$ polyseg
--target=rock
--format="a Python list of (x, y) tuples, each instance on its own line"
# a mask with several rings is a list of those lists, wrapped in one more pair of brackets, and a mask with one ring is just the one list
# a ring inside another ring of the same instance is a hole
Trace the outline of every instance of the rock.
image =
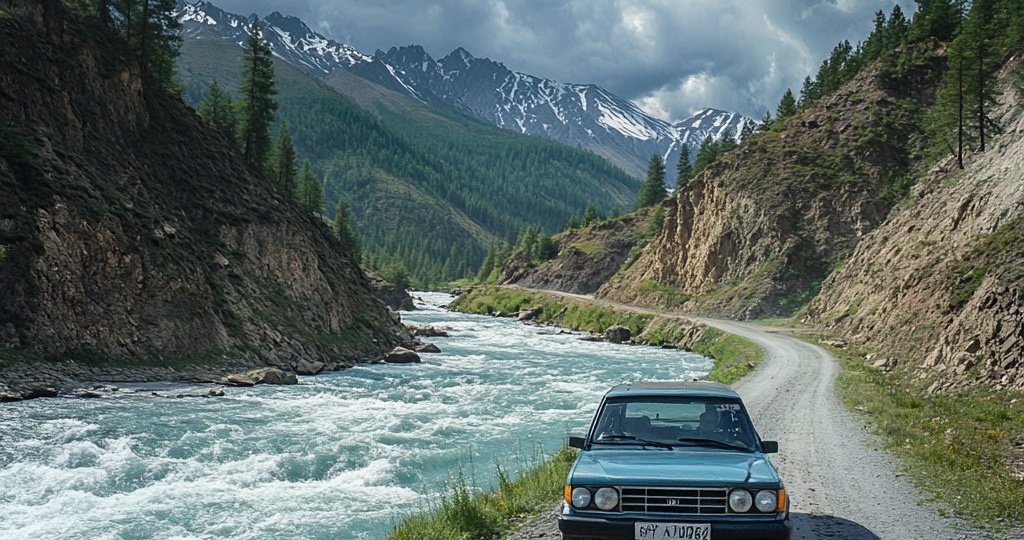
[(871, 366), (874, 368), (879, 369), (886, 372), (891, 371), (898, 365), (898, 361), (894, 358), (881, 358), (872, 362)]
[(322, 362), (303, 359), (300, 359), (292, 368), (295, 373), (299, 375), (315, 375), (321, 373), (326, 368), (326, 364)]
[(541, 307), (537, 307), (524, 310), (520, 311), (516, 316), (517, 320), (522, 321), (529, 321), (534, 319), (541, 313), (542, 309)]
[(7, 402), (20, 401), (24, 399), (21, 392), (11, 389), (5, 386), (0, 386), (0, 403)]
[(604, 338), (611, 343), (619, 343), (628, 342), (631, 337), (631, 331), (628, 327), (621, 325), (613, 325), (605, 330), (604, 334)]
[(821, 342), (823, 345), (839, 349), (845, 349), (848, 345), (847, 341), (842, 340), (826, 340)]
[(298, 380), (294, 373), (289, 373), (277, 368), (261, 368), (241, 373), (228, 375), (220, 381), (223, 384), (244, 387), (249, 387), (258, 384), (283, 385), (292, 385), (297, 384)]
[(233, 374), (225, 377), (219, 381), (222, 384), (240, 387), (250, 387), (256, 385), (256, 378), (242, 374)]
[(79, 389), (74, 391), (74, 397), (93, 399), (102, 397), (102, 394), (94, 390), (86, 389)]
[(58, 392), (55, 388), (49, 387), (35, 387), (22, 391), (21, 395), (23, 399), (33, 399), (47, 397), (58, 397)]
[(415, 310), (414, 302), (412, 297), (405, 288), (386, 280), (379, 274), (370, 271), (366, 276), (369, 278), (371, 290), (375, 297), (380, 300), (394, 311), (410, 311)]
[(406, 330), (415, 336), (428, 337), (449, 337), (449, 333), (445, 330), (434, 326), (425, 326), (409, 325), (405, 325)]
[(421, 362), (420, 356), (414, 351), (401, 347), (395, 347), (389, 354), (385, 356), (384, 361), (386, 363), (396, 363), (400, 364), (413, 363), (417, 363)]
[(415, 352), (420, 353), (440, 353), (441, 349), (437, 345), (430, 343), (418, 343), (415, 348)]
[(214, 387), (209, 390), (205, 395), (207, 397), (223, 397), (225, 394), (224, 389), (220, 387)]

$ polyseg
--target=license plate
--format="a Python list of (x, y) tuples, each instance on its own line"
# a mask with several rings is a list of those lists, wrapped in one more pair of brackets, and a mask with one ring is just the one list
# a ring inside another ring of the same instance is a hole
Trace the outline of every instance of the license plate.
[(635, 522), (634, 529), (636, 540), (660, 540), (664, 539), (673, 540), (711, 540), (711, 529), (710, 524), (654, 523), (656, 522)]

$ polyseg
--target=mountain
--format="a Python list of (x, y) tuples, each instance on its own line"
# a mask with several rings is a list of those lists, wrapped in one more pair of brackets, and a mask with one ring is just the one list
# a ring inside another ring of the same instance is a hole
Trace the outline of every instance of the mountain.
[(215, 372), (266, 364), (288, 367), (299, 359), (318, 360), (335, 367), (378, 358), (395, 345), (409, 343), (411, 338), (372, 292), (367, 277), (325, 224), (244, 164), (236, 152), (177, 96), (143, 80), (141, 69), (119, 40), (96, 19), (73, 16), (59, 0), (1, 0), (0, 5), (0, 77), (6, 82), (0, 96), (0, 233), (0, 371), (25, 368), (25, 359), (75, 359), (77, 363), (48, 366), (47, 373), (64, 373), (76, 366), (115, 361), (120, 365), (158, 370), (159, 378), (180, 377), (200, 369)]
[[(907, 376), (905, 380), (928, 394), (973, 388), (1024, 390), (1024, 319), (1020, 316), (1024, 298), (1024, 118), (1021, 114), (1020, 57), (1011, 55), (992, 83), (999, 102), (987, 110), (987, 119), (1000, 130), (981, 148), (968, 153), (963, 171), (948, 152), (938, 159), (931, 157), (923, 123), (934, 112), (947, 67), (946, 48), (932, 45), (908, 47), (863, 66), (833, 93), (748, 138), (675, 193), (657, 209), (664, 217), (659, 232), (647, 241), (641, 224), (624, 219), (553, 238), (561, 248), (554, 259), (535, 265), (513, 257), (501, 271), (502, 283), (583, 292), (595, 288), (590, 275), (566, 279), (566, 269), (586, 273), (579, 261), (590, 254), (623, 254), (622, 238), (636, 238), (631, 255), (595, 292), (595, 297), (718, 317), (749, 319), (795, 315), (853, 351), (871, 351), (865, 358), (875, 368)], [(608, 276), (608, 268), (591, 263), (593, 277)], [(623, 229), (611, 240), (601, 232), (611, 228)]]
[[(737, 114), (711, 109), (702, 110), (692, 117), (672, 124), (646, 114), (633, 103), (593, 84), (567, 84), (512, 71), (502, 64), (486, 58), (477, 58), (464, 49), (458, 48), (440, 60), (435, 60), (420, 46), (397, 47), (367, 55), (316, 33), (299, 19), (274, 12), (260, 22), (276, 55), (316, 76), (326, 77), (338, 70), (343, 70), (431, 106), (442, 107), (512, 131), (546, 137), (574, 147), (587, 149), (605, 158), (636, 177), (644, 177), (651, 154), (660, 154), (673, 171), (681, 144), (689, 144), (691, 156), (695, 156), (700, 142), (709, 135), (717, 139), (730, 133), (736, 138), (752, 120)], [(218, 37), (241, 43), (240, 23), (256, 20), (226, 13), (208, 2), (180, 5), (186, 39)]]
[[(514, 240), (519, 230), (535, 223), (552, 232), (562, 229), (569, 218), (591, 204), (604, 212), (631, 207), (639, 182), (592, 153), (540, 138), (517, 134), (447, 110), (433, 107), (341, 70), (334, 70), (329, 78), (312, 75), (308, 66), (300, 68), (279, 57), (274, 58), (279, 120), (287, 124), (300, 157), (309, 159), (324, 180), (327, 217), (333, 218), (336, 201), (343, 201), (349, 208), (355, 230), (363, 244), (364, 264), (381, 271), (399, 258), (419, 285), (440, 284), (474, 274), (492, 244)], [(214, 25), (206, 24), (188, 29), (178, 66), (187, 101), (197, 104), (213, 79), (228, 91), (238, 87), (241, 70), (241, 33), (230, 39), (203, 37)], [(217, 14), (225, 31), (242, 28), (241, 17)], [(264, 35), (281, 37), (286, 31), (264, 27)], [(336, 86), (348, 88), (348, 95), (343, 95)]]

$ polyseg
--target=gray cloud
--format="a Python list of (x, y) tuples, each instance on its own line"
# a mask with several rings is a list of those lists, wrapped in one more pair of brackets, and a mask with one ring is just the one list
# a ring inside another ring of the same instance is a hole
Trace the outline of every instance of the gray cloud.
[(708, 106), (760, 117), (775, 108), (786, 87), (798, 92), (804, 78), (815, 74), (821, 62), (840, 40), (862, 41), (871, 30), (875, 11), (882, 10), (887, 16), (897, 2), (909, 17), (914, 5), (913, 0), (450, 0), (427, 2), (420, 0), (293, 0), (288, 2), (261, 0), (213, 0), (219, 7), (236, 13), (265, 15), (274, 10), (300, 17), (318, 32), (368, 53), (408, 44), (420, 44), (433, 56), (440, 57), (460, 46), (477, 56), (500, 61), (513, 70), (565, 82), (598, 84), (617, 94), (632, 99), (649, 112), (668, 120), (678, 120)]

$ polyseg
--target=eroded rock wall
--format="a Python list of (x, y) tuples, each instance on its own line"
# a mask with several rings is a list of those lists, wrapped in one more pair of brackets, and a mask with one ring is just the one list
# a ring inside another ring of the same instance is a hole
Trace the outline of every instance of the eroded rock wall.
[(821, 293), (810, 306), (810, 318), (830, 330), (876, 349), (891, 368), (911, 370), (934, 390), (975, 385), (998, 388), (1024, 389), (1024, 182), (1024, 117), (1017, 106), (1019, 94), (1009, 86), (1001, 97), (1005, 105), (997, 121), (1004, 132), (990, 142), (986, 152), (970, 156), (963, 172), (949, 159), (920, 183), (914, 197), (899, 209), (886, 224), (864, 238), (844, 267), (825, 282)]
[(367, 278), (331, 234), (321, 218), (306, 211), (250, 167), (178, 97), (140, 81), (139, 70), (114, 42), (98, 40), (107, 32), (95, 22), (69, 15), (58, 0), (27, 2), (1, 0), (0, 5), (0, 83), (0, 273), (0, 368), (24, 358), (118, 358), (154, 365), (184, 361), (241, 365), (269, 363), (287, 366), (301, 357), (338, 367), (378, 357), (398, 344), (411, 342), (411, 337), (382, 303), (372, 297)]

